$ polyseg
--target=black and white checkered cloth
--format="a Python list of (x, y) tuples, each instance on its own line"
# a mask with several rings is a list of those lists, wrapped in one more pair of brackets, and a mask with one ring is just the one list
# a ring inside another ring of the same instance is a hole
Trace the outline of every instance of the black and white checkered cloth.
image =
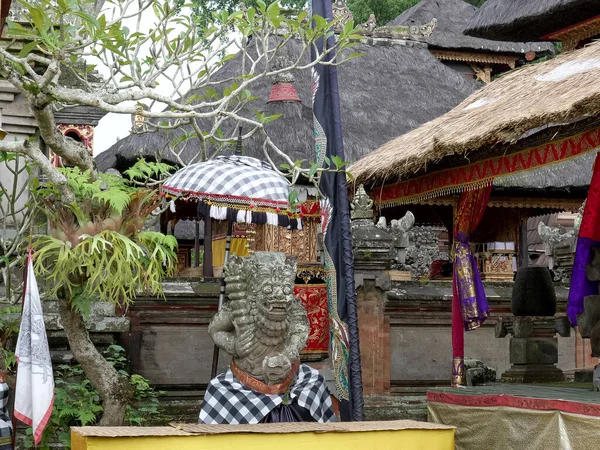
[[(226, 373), (218, 376), (211, 381), (207, 388), (199, 418), (199, 423), (210, 424), (253, 424), (258, 423), (272, 410), (284, 402), (285, 394), (277, 395), (270, 395), (259, 393), (243, 385), (233, 374), (229, 368)], [(289, 398), (297, 400), (298, 405), (308, 410), (316, 422), (331, 422), (336, 420), (330, 396), (324, 379), (318, 371), (303, 363), (299, 368), (299, 372), (289, 389)]]
[(0, 383), (0, 450), (12, 450), (12, 423), (8, 411), (9, 386), (5, 383)]
[(166, 180), (161, 189), (166, 193), (177, 196), (182, 195), (197, 198), (201, 200), (228, 201), (232, 203), (253, 204), (257, 206), (262, 206), (287, 208), (290, 184), (288, 180), (279, 174), (263, 162), (255, 158), (240, 156), (229, 156), (190, 165), (180, 170)]

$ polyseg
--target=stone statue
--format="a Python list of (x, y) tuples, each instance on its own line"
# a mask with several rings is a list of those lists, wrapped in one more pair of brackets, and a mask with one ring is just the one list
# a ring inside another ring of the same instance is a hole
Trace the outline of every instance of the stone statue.
[(406, 247), (408, 246), (408, 231), (413, 227), (415, 222), (415, 218), (412, 212), (407, 211), (406, 215), (399, 220), (392, 220), (390, 224), (391, 232), (394, 237), (398, 241), (398, 245)]
[(354, 20), (352, 13), (345, 3), (345, 0), (335, 0), (332, 6), (333, 19), (338, 21), (334, 26), (334, 31), (338, 32), (342, 31), (344, 25), (350, 21)]
[(360, 219), (373, 219), (373, 202), (368, 195), (365, 190), (363, 185), (361, 184), (358, 188), (354, 197), (351, 203), (351, 220)]
[(409, 246), (409, 232), (415, 224), (415, 218), (412, 212), (408, 211), (407, 212), (404, 217), (398, 220), (392, 220), (390, 224), (390, 231), (394, 239), (394, 246), (396, 249), (396, 262), (399, 264), (405, 264), (406, 262), (407, 249)]
[(232, 356), (234, 365), (250, 376), (268, 385), (280, 384), (294, 374), (298, 369), (300, 351), (305, 345), (310, 330), (306, 311), (294, 294), (294, 285), (296, 274), (296, 261), (282, 253), (268, 252), (257, 252), (244, 259), (232, 254), (225, 269), (225, 280), (229, 300), (211, 322), (208, 330), (211, 337), (217, 346)]
[(366, 23), (361, 24), (362, 32), (365, 33), (369, 34), (373, 32), (376, 27), (376, 19), (374, 14), (370, 14), (369, 18)]
[(208, 332), (217, 346), (232, 356), (232, 360), (227, 371), (211, 379), (207, 387), (199, 416), (199, 422), (206, 424), (250, 424), (263, 422), (302, 421), (330, 422), (335, 420), (335, 413), (325, 380), (319, 371), (305, 364), (300, 364), (300, 353), (305, 345), (309, 332), (309, 324), (306, 311), (294, 294), (294, 285), (296, 277), (296, 260), (278, 252), (256, 252), (247, 257), (230, 256), (224, 270), (228, 300), (210, 322)]

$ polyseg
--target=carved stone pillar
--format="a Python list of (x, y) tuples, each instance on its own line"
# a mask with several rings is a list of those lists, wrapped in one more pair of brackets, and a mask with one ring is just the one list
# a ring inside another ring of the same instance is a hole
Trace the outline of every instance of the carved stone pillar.
[(385, 314), (386, 291), (390, 289), (389, 276), (385, 274), (395, 256), (394, 241), (392, 235), (385, 230), (376, 227), (373, 220), (372, 202), (361, 184), (352, 203), (352, 228), (359, 327), (363, 386), (364, 395), (379, 395), (389, 393), (391, 372), (390, 329), (389, 318)]

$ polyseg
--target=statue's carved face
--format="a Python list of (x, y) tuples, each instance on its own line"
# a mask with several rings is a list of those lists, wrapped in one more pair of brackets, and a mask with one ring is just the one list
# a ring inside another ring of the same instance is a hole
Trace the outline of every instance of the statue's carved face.
[(296, 276), (296, 264), (294, 259), (288, 258), (282, 253), (257, 252), (243, 261), (246, 283), (247, 287), (261, 315), (269, 320), (279, 322), (284, 321), (288, 315), (294, 298), (294, 284)]
[(286, 257), (284, 253), (274, 252), (256, 252), (248, 257), (242, 258), (232, 255), (225, 269), (225, 279), (228, 284), (228, 294), (232, 287), (246, 291), (246, 299), (251, 301), (257, 308), (257, 313), (269, 321), (282, 322), (287, 318), (294, 300), (294, 285), (296, 277), (296, 261), (294, 257)]
[(294, 298), (293, 281), (290, 277), (283, 274), (284, 271), (275, 269), (271, 277), (257, 280), (256, 298), (257, 306), (268, 319), (274, 321), (283, 321), (287, 317), (291, 305)]

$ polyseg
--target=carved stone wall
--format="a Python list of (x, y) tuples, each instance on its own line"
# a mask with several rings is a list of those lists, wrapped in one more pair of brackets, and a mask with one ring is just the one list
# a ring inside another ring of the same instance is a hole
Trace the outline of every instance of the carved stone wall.
[(449, 260), (449, 255), (445, 246), (440, 247), (440, 236), (447, 233), (446, 229), (441, 227), (423, 226), (416, 226), (409, 231), (409, 246), (407, 249), (405, 264), (393, 264), (392, 268), (400, 270), (410, 271), (413, 278), (414, 279), (428, 275), (431, 263), (436, 260)]

